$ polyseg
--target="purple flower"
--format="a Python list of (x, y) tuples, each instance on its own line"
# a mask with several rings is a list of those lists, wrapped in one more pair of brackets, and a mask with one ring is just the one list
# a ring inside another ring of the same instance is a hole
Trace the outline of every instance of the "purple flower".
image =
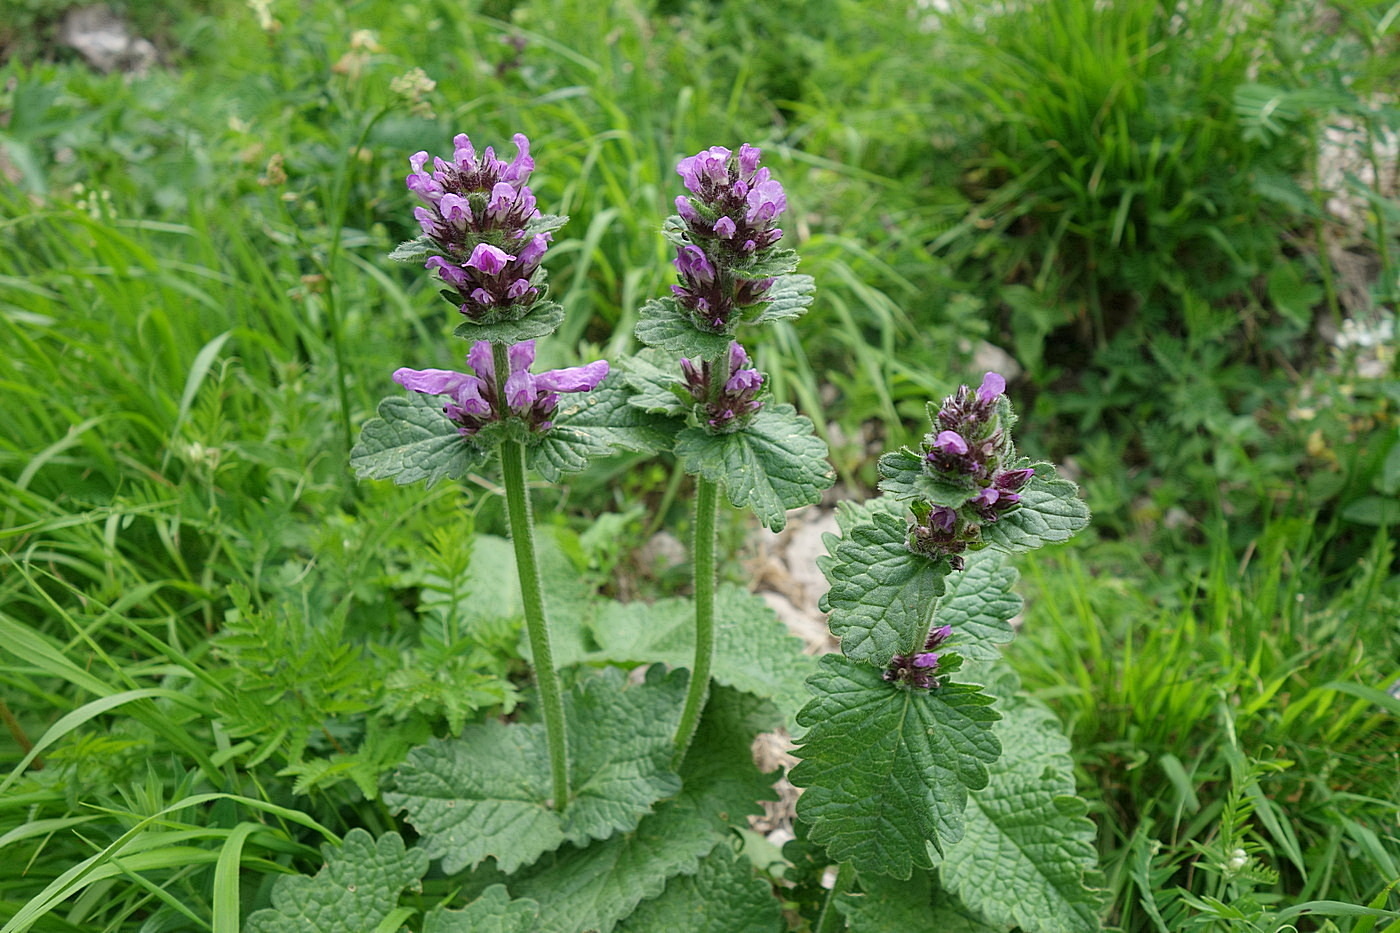
[(760, 371), (748, 367), (750, 358), (738, 342), (731, 342), (728, 354), (715, 361), (694, 361), (684, 358), (680, 360), (685, 385), (695, 402), (694, 411), (697, 418), (712, 434), (732, 433), (746, 426), (764, 405), (760, 397), (765, 379)]
[(884, 680), (912, 688), (931, 690), (938, 687), (942, 684), (936, 675), (939, 667), (939, 655), (931, 652), (920, 652), (912, 655), (896, 654), (891, 660), (882, 675)]
[(946, 430), (939, 433), (933, 444), (933, 448), (939, 452), (956, 456), (962, 456), (967, 454), (969, 450), (967, 443), (957, 432)]
[(994, 372), (987, 372), (981, 385), (977, 391), (977, 397), (984, 404), (991, 405), (995, 399), (1005, 391), (1006, 383), (1004, 377)]
[(736, 155), (726, 148), (716, 146), (680, 161), (677, 169), (692, 197), (677, 197), (676, 205), (692, 241), (720, 251), (710, 255), (713, 260), (726, 263), (749, 260), (755, 254), (772, 246), (783, 234), (774, 224), (787, 207), (783, 186), (771, 177), (770, 169), (758, 167), (761, 150), (744, 143)]
[(455, 423), (463, 436), (470, 437), (490, 423), (514, 417), (524, 420), (533, 431), (542, 432), (549, 429), (559, 402), (559, 394), (589, 391), (598, 386), (609, 373), (607, 361), (533, 374), (528, 370), (535, 358), (534, 340), (528, 340), (509, 346), (507, 353), (509, 371), (504, 382), (505, 404), (501, 404), (497, 389), (492, 345), (486, 341), (474, 342), (466, 357), (471, 373), (436, 370), (398, 369), (392, 377), (406, 389), (425, 394), (450, 396), (451, 400), (444, 408), (445, 414)]

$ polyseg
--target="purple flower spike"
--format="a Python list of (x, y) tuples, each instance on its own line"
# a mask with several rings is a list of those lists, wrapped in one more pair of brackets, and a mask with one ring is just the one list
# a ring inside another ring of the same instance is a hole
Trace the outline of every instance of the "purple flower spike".
[(977, 392), (978, 399), (985, 404), (990, 404), (1005, 391), (1006, 383), (1004, 377), (994, 372), (987, 372), (982, 383)]

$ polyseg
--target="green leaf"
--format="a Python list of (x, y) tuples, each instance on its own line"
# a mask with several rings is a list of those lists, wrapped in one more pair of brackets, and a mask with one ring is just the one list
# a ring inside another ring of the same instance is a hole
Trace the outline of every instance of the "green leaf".
[(454, 328), (454, 336), (472, 341), (488, 341), (494, 343), (511, 344), (547, 336), (555, 331), (562, 324), (565, 314), (563, 306), (554, 301), (540, 300), (519, 320), (480, 323), (465, 319)]
[[(830, 590), (823, 596), (821, 608), (830, 612), (830, 631), (841, 640), (841, 649), (848, 658), (884, 668), (895, 654), (910, 652), (927, 623), (935, 602), (945, 589), (944, 578), (952, 571), (948, 560), (933, 560), (913, 553), (906, 547), (907, 521), (887, 510), (865, 509), (862, 521), (845, 530), (840, 540), (828, 534), (826, 542), (830, 555), (818, 558), (818, 565), (830, 583)], [(845, 515), (856, 514), (854, 508)]]
[(436, 254), (438, 251), (436, 246), (427, 234), (422, 234), (411, 240), (402, 242), (387, 256), (392, 260), (400, 262), (424, 262), (428, 256)]
[(423, 933), (533, 933), (538, 913), (538, 905), (529, 899), (511, 900), (504, 885), (497, 884), (486, 888), (478, 898), (461, 910), (450, 910), (439, 905), (427, 914), (424, 922)]
[(696, 874), (671, 877), (660, 897), (644, 902), (616, 928), (621, 933), (665, 933), (670, 930), (691, 933), (782, 933), (786, 930), (780, 902), (774, 897), (769, 883), (756, 877), (748, 860), (737, 860), (729, 847), (716, 846), (700, 863)]
[[(1003, 707), (1003, 717), (994, 730), (1006, 751), (990, 768), (988, 785), (972, 794), (965, 814), (967, 830), (961, 840), (948, 846), (940, 870), (942, 883), (995, 924), (1018, 927), (1030, 933), (1087, 933), (1101, 929), (1100, 915), (1105, 905), (1103, 892), (1089, 885), (1098, 881), (1094, 824), (1085, 816), (1086, 804), (1076, 796), (1069, 745), (1050, 711), (1022, 697)], [(1017, 892), (1013, 899), (1005, 896), (1008, 889)]]
[(656, 801), (675, 793), (680, 783), (669, 767), (673, 731), (685, 685), (683, 675), (649, 678), (647, 684), (624, 686), (622, 672), (614, 669), (584, 680), (565, 698), (570, 745), (570, 786), (575, 796), (561, 814), (550, 806), (551, 783), (544, 725), (493, 721), (468, 727), (460, 738), (440, 740), (414, 750), (396, 775), (396, 790), (383, 795), (387, 805), (403, 811), (422, 837), (421, 847), (431, 858), (442, 858), (444, 872), (452, 874), (492, 856), (507, 874), (567, 841), (582, 844), (631, 829)]
[(671, 419), (647, 413), (629, 404), (630, 392), (622, 379), (612, 376), (590, 392), (567, 396), (573, 403), (556, 414), (553, 427), (539, 441), (528, 448), (529, 465), (551, 482), (557, 482), (563, 472), (577, 472), (585, 468), (590, 460), (624, 450), (651, 453), (670, 448), (676, 428)]
[(733, 825), (746, 825), (746, 815), (761, 811), (756, 801), (774, 798), (771, 776), (764, 776), (754, 767), (749, 744), (774, 714), (769, 703), (718, 686), (713, 692), (682, 770), (683, 788), (675, 799), (663, 802), (632, 831), (584, 848), (566, 846), (541, 859), (510, 882), (515, 896), (532, 898), (541, 905), (537, 933), (608, 933), (643, 900), (660, 896), (669, 878), (696, 873), (701, 859), (732, 834)]
[(822, 491), (834, 483), (834, 472), (826, 459), (826, 445), (813, 433), (812, 422), (789, 405), (769, 405), (759, 412), (747, 427), (731, 434), (713, 435), (698, 427), (685, 428), (676, 438), (675, 452), (686, 472), (724, 485), (731, 504), (739, 508), (750, 507), (766, 527), (775, 532), (786, 526), (785, 510), (818, 502)]
[[(1076, 484), (1057, 476), (1052, 464), (1042, 462), (1033, 464), (1035, 473), (1026, 487), (1020, 491), (1021, 500), (1018, 507), (1002, 515), (996, 523), (983, 526), (983, 539), (986, 544), (1010, 552), (1028, 551), (1048, 543), (1065, 541), (1088, 525), (1090, 516), (1088, 506), (1078, 497)], [(1029, 465), (1029, 461), (1022, 461), (1017, 468)]]
[(244, 933), (358, 933), (373, 929), (397, 907), (400, 893), (409, 886), (415, 886), (428, 869), (429, 859), (421, 850), (407, 850), (398, 833), (388, 833), (375, 840), (367, 831), (357, 828), (347, 833), (341, 847), (323, 846), (326, 864), (314, 877), (284, 876), (274, 882), (271, 895), (272, 907), (252, 912), (244, 927)]
[(847, 933), (1002, 933), (1004, 926), (989, 924), (947, 892), (942, 890), (928, 871), (916, 871), (909, 881), (900, 881), (874, 874), (860, 876), (861, 893), (845, 895), (837, 901), (837, 909), (848, 921)]
[(765, 252), (762, 257), (734, 271), (740, 278), (752, 279), (785, 276), (797, 268), (799, 261), (797, 251), (790, 249), (775, 248)]
[[(803, 653), (803, 642), (789, 634), (786, 627), (760, 598), (735, 586), (721, 586), (716, 593), (715, 654), (711, 676), (716, 682), (759, 697), (772, 699), (789, 725), (808, 698), (804, 680), (815, 670), (815, 659)], [(691, 599), (663, 599), (651, 604), (606, 602), (589, 625), (598, 649), (578, 660), (636, 663), (661, 662), (673, 667), (691, 667), (694, 660), (694, 608)]]
[(970, 660), (991, 661), (1000, 657), (999, 646), (1010, 643), (1015, 636), (1009, 621), (1021, 610), (1022, 600), (1013, 590), (1017, 577), (1017, 571), (1007, 564), (1007, 556), (1001, 552), (989, 549), (966, 554), (964, 570), (950, 573), (944, 580), (945, 590), (934, 612), (934, 625), (951, 625), (953, 634), (947, 645), (950, 650)]
[(423, 480), (430, 486), (442, 479), (456, 479), (480, 467), (491, 457), (492, 451), (476, 444), (459, 434), (456, 426), (444, 414), (441, 401), (419, 393), (385, 398), (378, 407), (378, 418), (365, 423), (358, 442), (350, 453), (350, 464), (359, 479), (393, 479), (396, 484), (403, 485)]
[(748, 322), (754, 325), (760, 325), (796, 319), (804, 313), (812, 302), (815, 289), (815, 280), (809, 275), (784, 275), (776, 279), (768, 291), (764, 303), (759, 306), (759, 313)]
[(999, 716), (989, 705), (994, 701), (973, 685), (952, 683), (928, 692), (885, 682), (877, 669), (834, 655), (824, 656), (809, 684), (816, 696), (798, 715), (798, 723), (809, 728), (795, 754), (803, 760), (789, 774), (793, 784), (807, 789), (797, 802), (797, 815), (811, 825), (811, 840), (825, 845), (834, 860), (852, 862), (858, 870), (908, 878), (913, 869), (932, 867), (931, 849), (939, 850), (963, 837), (963, 814), (968, 792), (987, 785), (987, 767), (1002, 751), (992, 727)]
[(676, 389), (689, 394), (683, 387), (679, 358), (653, 348), (643, 348), (640, 352), (624, 361), (624, 378), (632, 393), (629, 399), (630, 404), (644, 411), (678, 417), (684, 417), (691, 409), (677, 393)]
[(916, 453), (906, 448), (883, 455), (878, 462), (879, 482), (878, 487), (880, 491), (898, 500), (921, 499), (935, 505), (957, 508), (966, 503), (977, 491), (971, 484), (960, 484), (943, 481), (925, 473), (923, 467), (924, 459)]
[(651, 298), (640, 310), (635, 335), (642, 343), (692, 359), (714, 359), (727, 352), (734, 339), (732, 335), (706, 333), (697, 329), (674, 298)]

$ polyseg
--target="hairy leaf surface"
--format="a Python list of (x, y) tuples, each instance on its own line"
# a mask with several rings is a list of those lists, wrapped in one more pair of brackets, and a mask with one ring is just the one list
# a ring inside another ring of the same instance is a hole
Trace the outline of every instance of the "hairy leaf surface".
[[(1004, 926), (990, 924), (940, 887), (928, 871), (919, 870), (907, 881), (900, 881), (874, 874), (862, 875), (860, 881), (861, 893), (844, 895), (837, 902), (837, 908), (848, 921), (847, 933), (1004, 933)], [(1004, 891), (1002, 896), (1013, 896)]]
[(505, 885), (491, 885), (475, 900), (464, 908), (457, 910), (438, 907), (426, 914), (422, 933), (533, 933), (539, 906), (531, 900), (511, 900)]
[(519, 320), (490, 323), (479, 323), (465, 319), (454, 328), (454, 336), (475, 342), (483, 340), (501, 344), (512, 344), (548, 336), (562, 324), (565, 314), (563, 306), (556, 302), (543, 300), (537, 302), (525, 316)]
[(618, 933), (660, 933), (664, 931), (683, 931), (687, 933), (782, 933), (786, 930), (780, 902), (773, 896), (770, 884), (755, 876), (749, 861), (737, 859), (727, 846), (717, 846), (701, 861), (695, 874), (672, 877), (659, 897), (641, 903), (636, 910), (617, 927)]
[(797, 804), (798, 817), (811, 824), (811, 840), (825, 845), (835, 861), (851, 861), (858, 870), (908, 878), (913, 869), (933, 866), (930, 849), (939, 850), (963, 837), (963, 814), (968, 792), (987, 785), (987, 767), (1002, 751), (991, 727), (1000, 716), (989, 706), (994, 700), (972, 685), (953, 683), (932, 691), (909, 689), (883, 681), (880, 670), (836, 655), (827, 655), (808, 684), (817, 696), (798, 715), (798, 723), (809, 728), (795, 754), (802, 760), (789, 776), (795, 785), (808, 788)]
[[(817, 560), (831, 587), (822, 600), (822, 608), (830, 612), (829, 623), (832, 633), (841, 639), (841, 649), (847, 657), (884, 668), (894, 655), (920, 647), (913, 644), (927, 623), (936, 600), (945, 592), (945, 578), (951, 570), (948, 560), (931, 560), (906, 548), (907, 522), (898, 515), (882, 509), (845, 512), (850, 526), (844, 529), (842, 537), (825, 536), (830, 555)], [(851, 521), (856, 513), (863, 517)]]
[(712, 435), (697, 427), (686, 428), (676, 437), (675, 452), (686, 472), (724, 485), (731, 504), (738, 508), (751, 508), (766, 527), (775, 532), (786, 526), (785, 510), (818, 502), (822, 491), (834, 483), (834, 472), (826, 459), (826, 446), (813, 432), (812, 422), (789, 405), (769, 405), (759, 412), (747, 427), (731, 434)]
[(953, 627), (947, 649), (971, 660), (996, 660), (1000, 655), (999, 647), (1012, 641), (1015, 636), (1009, 621), (1021, 610), (1022, 600), (1013, 590), (1017, 577), (1016, 569), (1008, 565), (1005, 553), (988, 549), (965, 555), (965, 569), (952, 572), (944, 579), (945, 591), (940, 598), (934, 614), (934, 624)]
[(727, 352), (734, 337), (728, 334), (713, 334), (698, 331), (674, 298), (667, 297), (648, 300), (640, 310), (635, 332), (638, 340), (649, 346), (659, 348), (688, 358), (712, 360)]
[(442, 400), (413, 392), (409, 395), (384, 398), (378, 408), (378, 418), (372, 419), (363, 426), (359, 440), (350, 453), (350, 464), (359, 479), (393, 479), (396, 484), (403, 485), (423, 480), (429, 486), (442, 479), (456, 479), (478, 468), (490, 459), (492, 451), (477, 445), (458, 433), (457, 427), (444, 414)]
[(415, 886), (428, 869), (429, 857), (419, 850), (407, 850), (398, 833), (388, 833), (375, 840), (367, 831), (357, 828), (348, 832), (339, 848), (329, 845), (321, 847), (327, 863), (315, 876), (281, 876), (274, 882), (271, 897), (273, 906), (253, 912), (245, 922), (244, 933), (358, 933), (376, 928), (397, 906), (400, 893), (407, 887)]
[(551, 482), (558, 482), (564, 473), (582, 471), (592, 459), (609, 456), (619, 451), (628, 451), (652, 453), (670, 448), (676, 427), (667, 418), (647, 413), (629, 404), (630, 393), (622, 377), (612, 375), (596, 388), (586, 393), (567, 394), (554, 419), (554, 427), (527, 449), (529, 465)]
[(422, 838), (420, 845), (430, 857), (443, 859), (443, 870), (451, 874), (491, 856), (508, 873), (567, 841), (582, 844), (631, 829), (656, 801), (676, 793), (680, 780), (669, 768), (672, 735), (685, 685), (683, 675), (649, 678), (648, 683), (623, 687), (623, 673), (614, 669), (586, 679), (565, 698), (570, 740), (570, 783), (574, 796), (562, 814), (550, 806), (551, 785), (544, 725), (492, 722), (469, 726), (460, 738), (437, 741), (414, 750), (396, 775), (395, 790), (383, 796), (388, 805), (403, 810)]
[(632, 831), (584, 848), (565, 846), (544, 857), (509, 884), (515, 896), (533, 898), (541, 905), (537, 933), (608, 933), (643, 900), (660, 895), (671, 877), (696, 873), (701, 859), (731, 835), (734, 825), (746, 825), (746, 815), (761, 810), (756, 801), (773, 798), (771, 781), (755, 769), (750, 751), (753, 735), (772, 719), (770, 704), (719, 686), (714, 690), (682, 770), (683, 788), (674, 799), (663, 802)]
[[(1026, 699), (1018, 699), (1003, 708), (1004, 717), (995, 730), (1007, 752), (989, 768), (989, 785), (972, 794), (966, 813), (966, 833), (960, 841), (949, 846), (940, 868), (942, 883), (995, 924), (1018, 926), (1030, 933), (1086, 933), (1100, 929), (1099, 917), (1104, 905), (1103, 892), (1092, 886), (1097, 881), (1095, 828), (1075, 790), (1069, 745), (1050, 712)], [(1005, 897), (1008, 887), (1017, 891), (1014, 898)]]
[(801, 316), (811, 304), (814, 298), (815, 280), (810, 275), (794, 274), (778, 276), (766, 294), (766, 301), (759, 306), (759, 313), (749, 322), (755, 325), (763, 325), (775, 322), (793, 320)]
[[(715, 653), (711, 676), (716, 682), (775, 702), (790, 725), (798, 709), (809, 699), (804, 680), (816, 669), (815, 659), (803, 653), (803, 642), (789, 634), (786, 627), (760, 598), (740, 588), (721, 585), (716, 594)], [(694, 605), (690, 599), (672, 598), (649, 604), (604, 602), (590, 627), (598, 649), (582, 659), (623, 663), (662, 662), (672, 667), (691, 667), (694, 661)]]
[[(1026, 551), (1051, 543), (1064, 541), (1088, 525), (1090, 514), (1087, 504), (1078, 497), (1076, 484), (1058, 477), (1053, 466), (1047, 463), (1035, 463), (1035, 475), (1022, 491), (1019, 506), (1001, 517), (995, 524), (984, 526), (983, 538), (989, 545), (1009, 551)], [(1017, 467), (1029, 465), (1029, 461), (1024, 461)]]

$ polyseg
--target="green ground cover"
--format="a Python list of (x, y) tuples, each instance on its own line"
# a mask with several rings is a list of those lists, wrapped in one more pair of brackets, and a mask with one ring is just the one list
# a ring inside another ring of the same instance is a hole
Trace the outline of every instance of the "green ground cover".
[[(789, 192), (788, 235), (819, 290), (812, 312), (752, 348), (777, 393), (814, 420), (852, 497), (874, 487), (872, 451), (917, 440), (926, 402), (981, 376), (970, 354), (987, 342), (1013, 355), (1025, 453), (1065, 463), (1085, 491), (1095, 522), (1077, 541), (1021, 562), (1031, 594), (1010, 662), (1069, 731), (1113, 903), (1106, 921), (1126, 930), (1400, 929), (1357, 908), (1400, 908), (1400, 562), (1400, 391), (1394, 330), (1400, 214), (1393, 190), (1400, 7), (1378, 1), (1272, 2), (1230, 11), (1207, 1), (972, 5), (941, 16), (901, 3), (846, 0), (591, 4), (571, 0), (219, 2), (126, 6), (163, 58), (147, 75), (98, 75), (56, 41), (63, 3), (0, 0), (0, 387), (0, 919), (9, 930), (236, 930), (285, 872), (315, 872), (323, 842), (396, 827), (379, 784), (413, 746), (528, 703), (498, 497), (451, 483), (420, 490), (352, 480), (346, 455), (398, 365), (455, 367), (461, 360), (426, 358), (444, 318), (423, 276), (384, 257), (414, 232), (404, 179), (410, 152), (442, 150), (455, 132), (500, 142), (527, 133), (540, 167), (532, 183), (541, 205), (572, 218), (550, 252), (551, 293), (568, 314), (544, 364), (569, 364), (630, 351), (638, 308), (673, 281), (659, 222), (670, 210), (676, 160), (710, 145), (755, 144)], [(564, 604), (598, 586), (648, 597), (672, 596), (687, 576), (643, 566), (636, 549), (659, 528), (685, 535), (683, 476), (670, 463), (617, 459), (536, 496), (554, 592)], [(417, 906), (461, 903), (465, 881), (431, 876)], [(417, 67), (437, 85), (417, 98), (394, 82)], [(1337, 903), (1330, 920), (1289, 914), (1293, 904)], [(1321, 156), (1329, 131), (1348, 160)]]

